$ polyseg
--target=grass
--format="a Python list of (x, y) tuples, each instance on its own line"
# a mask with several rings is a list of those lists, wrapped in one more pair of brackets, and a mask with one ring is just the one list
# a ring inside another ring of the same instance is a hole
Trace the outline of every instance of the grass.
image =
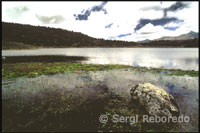
[(2, 77), (5, 78), (13, 78), (23, 76), (30, 77), (34, 77), (42, 75), (49, 75), (59, 73), (69, 72), (82, 73), (92, 71), (94, 72), (99, 71), (105, 71), (114, 69), (118, 69), (125, 68), (138, 71), (141, 72), (149, 72), (157, 74), (158, 73), (163, 73), (167, 75), (173, 75), (180, 76), (187, 75), (195, 77), (197, 77), (199, 73), (198, 71), (186, 70), (179, 70), (167, 69), (153, 68), (149, 69), (145, 67), (133, 67), (125, 65), (103, 65), (91, 64), (71, 63), (58, 62), (54, 63), (53, 63), (33, 62), (31, 63), (14, 63), (16, 64), (4, 63), (2, 65)]
[(48, 75), (59, 73), (70, 72), (80, 73), (92, 71), (96, 71), (109, 70), (123, 68), (127, 68), (130, 66), (120, 65), (95, 65), (89, 64), (71, 63), (43, 63), (36, 62), (32, 63), (25, 63), (7, 64), (2, 64), (2, 77), (5, 78), (11, 78), (23, 76), (31, 77), (35, 77), (43, 74)]

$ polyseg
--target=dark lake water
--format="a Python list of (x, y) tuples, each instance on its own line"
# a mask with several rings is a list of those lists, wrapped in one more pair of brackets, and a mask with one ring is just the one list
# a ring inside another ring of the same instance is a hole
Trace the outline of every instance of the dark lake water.
[(46, 55), (51, 56), (55, 55), (60, 56), (71, 56), (69, 57), (76, 56), (87, 57), (87, 60), (80, 61), (83, 63), (100, 64), (121, 64), (133, 66), (151, 67), (158, 68), (176, 69), (191, 70), (199, 70), (198, 65), (199, 63), (198, 58), (199, 60), (198, 53), (198, 48), (46, 48), (46, 49), (24, 50), (2, 50), (2, 56), (23, 56), (37, 56)]

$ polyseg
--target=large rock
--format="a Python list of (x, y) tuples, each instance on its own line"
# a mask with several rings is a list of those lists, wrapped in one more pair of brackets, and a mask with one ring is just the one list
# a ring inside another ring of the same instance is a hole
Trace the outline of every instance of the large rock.
[(179, 109), (174, 99), (174, 97), (161, 88), (154, 85), (150, 83), (143, 83), (145, 84), (140, 83), (135, 86), (136, 87), (131, 88), (130, 92), (132, 99), (136, 100), (146, 108), (147, 112), (151, 115), (166, 116), (170, 117), (171, 116), (178, 116), (179, 114)]

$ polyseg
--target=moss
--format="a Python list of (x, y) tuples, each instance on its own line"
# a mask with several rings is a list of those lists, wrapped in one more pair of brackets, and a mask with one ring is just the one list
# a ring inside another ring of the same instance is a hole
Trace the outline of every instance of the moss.
[(2, 67), (2, 77), (5, 78), (13, 78), (23, 76), (31, 77), (35, 77), (44, 74), (46, 75), (51, 74), (61, 73), (68, 72), (73, 72), (80, 73), (92, 71), (98, 71), (116, 69), (122, 68), (126, 68), (129, 66), (121, 65), (98, 65), (90, 64), (72, 63), (44, 63), (36, 62), (34, 63), (25, 63), (7, 64), (3, 64)]
[(125, 65), (116, 65), (118, 64), (110, 65), (103, 65), (91, 64), (71, 63), (58, 62), (56, 63), (47, 63), (36, 62), (32, 63), (26, 63), (6, 64), (2, 64), (2, 77), (5, 78), (13, 78), (22, 76), (33, 77), (34, 77), (45, 74), (44, 75), (68, 72), (82, 73), (92, 71), (94, 72), (99, 71), (106, 71), (114, 69), (128, 68), (132, 70), (135, 70), (141, 72), (150, 72), (154, 74), (160, 74), (161, 72), (167, 75), (174, 75), (179, 76), (188, 75), (193, 77), (197, 77), (199, 73), (198, 71), (184, 70), (163, 69), (157, 68), (153, 68), (149, 69), (145, 67), (133, 67)]

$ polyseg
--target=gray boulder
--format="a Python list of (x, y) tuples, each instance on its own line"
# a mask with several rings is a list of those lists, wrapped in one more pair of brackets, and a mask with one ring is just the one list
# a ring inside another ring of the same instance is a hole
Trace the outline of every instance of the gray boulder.
[(132, 99), (137, 101), (142, 105), (144, 106), (147, 111), (150, 115), (165, 116), (169, 116), (167, 117), (174, 116), (178, 116), (179, 114), (179, 109), (175, 101), (173, 96), (168, 93), (163, 89), (150, 83), (140, 83), (135, 86), (136, 87), (131, 88), (130, 92), (131, 96)]

